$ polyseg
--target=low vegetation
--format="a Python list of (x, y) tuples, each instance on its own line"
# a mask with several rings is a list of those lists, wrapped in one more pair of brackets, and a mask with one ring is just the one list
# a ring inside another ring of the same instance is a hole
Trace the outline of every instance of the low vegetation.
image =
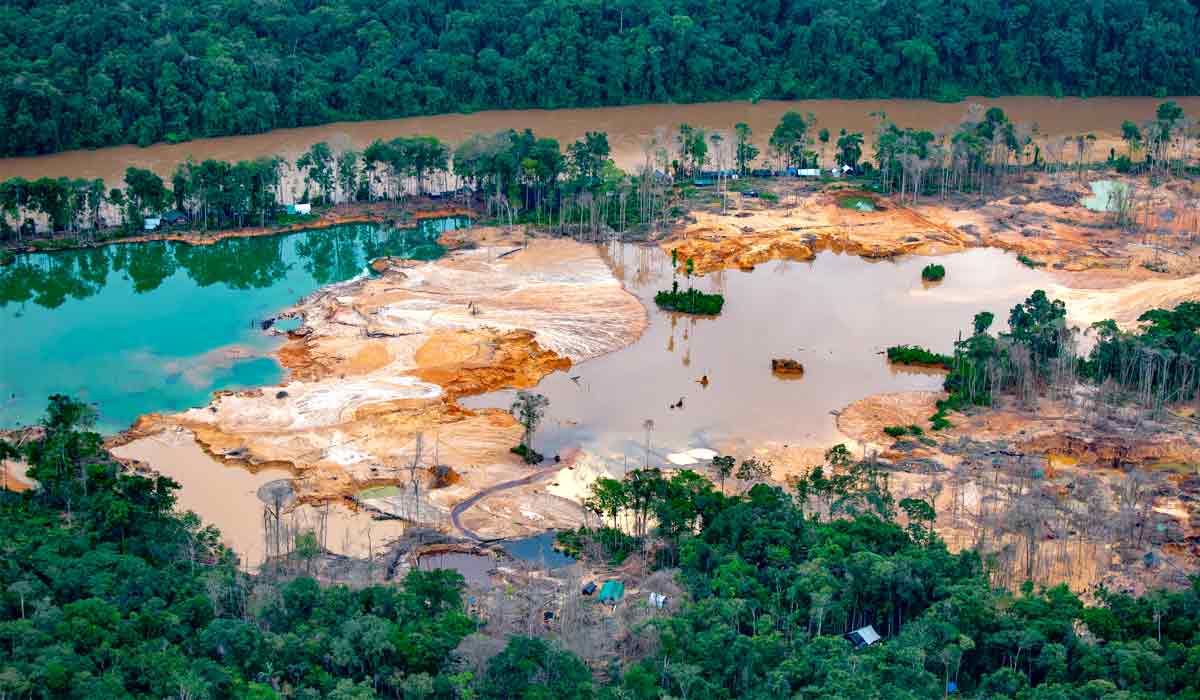
[(924, 281), (933, 282), (941, 281), (945, 276), (946, 272), (944, 266), (937, 264), (928, 264), (922, 269), (921, 276)]
[(1017, 256), (1017, 260), (1022, 264), (1032, 269), (1042, 267), (1046, 264), (1044, 263), (1033, 259), (1022, 253)]
[(894, 438), (899, 438), (910, 435), (916, 437), (920, 437), (924, 435), (924, 430), (918, 425), (913, 424), (906, 426), (888, 426), (884, 427), (883, 432)]
[(676, 289), (669, 291), (659, 291), (655, 296), (655, 301), (658, 306), (668, 310), (699, 315), (718, 315), (723, 308), (724, 298), (722, 294), (707, 294), (693, 288), (683, 291)]
[(952, 369), (953, 357), (933, 352), (925, 348), (914, 345), (890, 346), (886, 351), (889, 362), (900, 365), (927, 366), (948, 369)]
[(657, 292), (655, 296), (655, 303), (660, 307), (668, 310), (698, 315), (718, 315), (722, 310), (724, 303), (724, 296), (718, 293), (710, 294), (704, 293), (692, 287), (691, 282), (694, 275), (694, 262), (693, 258), (688, 258), (684, 264), (684, 271), (689, 284), (688, 289), (681, 291), (678, 279), (679, 263), (678, 252), (673, 249), (671, 253), (674, 276), (671, 290), (662, 290)]

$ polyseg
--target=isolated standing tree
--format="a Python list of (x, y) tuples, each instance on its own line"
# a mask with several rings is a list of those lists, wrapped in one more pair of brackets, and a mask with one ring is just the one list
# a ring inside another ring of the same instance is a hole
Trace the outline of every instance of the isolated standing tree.
[(836, 158), (838, 164), (848, 166), (853, 169), (857, 169), (858, 163), (861, 157), (862, 153), (863, 134), (858, 132), (852, 133), (848, 133), (842, 128), (836, 145), (838, 150)]
[(334, 180), (334, 157), (327, 143), (323, 142), (317, 142), (295, 162), (297, 169), (304, 172), (306, 182), (316, 182), (323, 196), (330, 198)]
[(720, 480), (720, 488), (723, 494), (725, 490), (725, 480), (733, 473), (736, 462), (734, 456), (717, 456), (712, 459), (712, 464)]
[(803, 156), (806, 134), (811, 123), (815, 120), (811, 114), (806, 117), (797, 112), (790, 111), (784, 114), (770, 137), (769, 142), (772, 149), (783, 162), (785, 167), (800, 167), (803, 163)]
[(341, 194), (342, 201), (354, 201), (357, 196), (360, 178), (360, 154), (353, 150), (346, 150), (337, 157), (337, 181)]
[(1126, 120), (1121, 124), (1122, 138), (1127, 143), (1127, 155), (1132, 158), (1134, 150), (1140, 147), (1142, 140), (1142, 133), (1138, 126), (1134, 121)]
[(649, 467), (649, 462), (651, 447), (651, 437), (655, 424), (654, 419), (645, 419), (642, 426), (645, 432), (645, 466)]
[(752, 130), (746, 123), (740, 122), (735, 125), (735, 160), (738, 173), (743, 176), (747, 174), (749, 164), (759, 156), (759, 149), (751, 142)]
[(544, 417), (549, 401), (545, 396), (534, 392), (518, 391), (515, 399), (511, 407), (512, 414), (524, 428), (524, 433), (521, 444), (532, 454), (533, 448), (533, 439), (537, 428)]

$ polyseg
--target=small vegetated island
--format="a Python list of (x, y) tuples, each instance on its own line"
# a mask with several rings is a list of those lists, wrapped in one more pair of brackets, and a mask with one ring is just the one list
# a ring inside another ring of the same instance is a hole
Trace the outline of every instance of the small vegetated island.
[(922, 270), (921, 274), (922, 280), (929, 282), (937, 282), (944, 279), (946, 272), (944, 266), (932, 263), (925, 266)]
[(899, 345), (887, 348), (886, 352), (889, 362), (898, 365), (929, 367), (949, 370), (953, 368), (953, 357), (933, 352), (925, 348), (915, 345)]
[[(671, 290), (658, 291), (655, 296), (655, 303), (660, 307), (668, 310), (698, 315), (719, 315), (725, 302), (722, 294), (708, 294), (691, 287), (691, 279), (694, 273), (694, 259), (688, 258), (685, 264), (685, 274), (688, 280), (688, 287), (685, 291), (680, 289), (677, 277), (673, 280)], [(673, 269), (677, 272), (679, 267), (677, 251), (672, 250), (672, 261)]]

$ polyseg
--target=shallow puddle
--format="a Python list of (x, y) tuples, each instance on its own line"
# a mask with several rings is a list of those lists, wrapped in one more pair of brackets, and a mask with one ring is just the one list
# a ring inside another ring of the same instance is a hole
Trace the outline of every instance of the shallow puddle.
[(1128, 196), (1128, 187), (1123, 183), (1112, 180), (1099, 180), (1089, 183), (1092, 191), (1091, 195), (1083, 199), (1081, 203), (1090, 210), (1100, 212), (1111, 212), (1119, 210), (1121, 201)]
[[(765, 441), (796, 445), (822, 445), (839, 439), (833, 412), (860, 398), (879, 392), (940, 389), (943, 373), (890, 367), (882, 353), (888, 345), (913, 343), (948, 353), (958, 333), (969, 331), (974, 313), (992, 311), (1001, 326), (1011, 307), (1051, 281), (1044, 273), (1021, 266), (1011, 254), (980, 248), (936, 259), (948, 271), (942, 284), (926, 287), (919, 276), (928, 259), (916, 257), (872, 261), (825, 252), (812, 262), (771, 261), (750, 272), (728, 269), (694, 281), (701, 290), (725, 294), (725, 308), (719, 317), (696, 317), (660, 311), (653, 303), (654, 291), (671, 287), (672, 273), (668, 256), (656, 248), (613, 243), (605, 250), (620, 279), (647, 307), (651, 320), (645, 333), (633, 346), (546, 377), (535, 390), (551, 399), (547, 416), (535, 439), (537, 449), (549, 456), (580, 448), (614, 465), (641, 466), (646, 459), (646, 420), (653, 421), (650, 437), (651, 462), (663, 463), (669, 454), (700, 447), (749, 449)], [(469, 406), (509, 407), (514, 392), (499, 392), (464, 400)], [(771, 371), (772, 358), (796, 359), (805, 367), (801, 377), (780, 376)]]
[(418, 568), (422, 570), (447, 569), (458, 571), (470, 586), (487, 586), (490, 581), (489, 572), (495, 568), (495, 561), (490, 557), (484, 555), (452, 552), (426, 555), (422, 556), (418, 559)]

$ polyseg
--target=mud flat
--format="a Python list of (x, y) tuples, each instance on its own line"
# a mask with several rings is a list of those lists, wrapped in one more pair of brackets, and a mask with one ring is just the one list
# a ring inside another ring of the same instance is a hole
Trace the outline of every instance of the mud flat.
[[(910, 255), (941, 255), (976, 247), (993, 247), (1019, 254), (1051, 272), (1061, 287), (1086, 290), (1074, 296), (1076, 301), (1092, 296), (1092, 290), (1121, 288), (1141, 282), (1155, 281), (1124, 293), (1103, 297), (1094, 310), (1081, 311), (1080, 321), (1105, 312), (1105, 317), (1122, 316), (1121, 310), (1200, 296), (1200, 185), (1187, 180), (1173, 180), (1147, 191), (1145, 181), (1129, 183), (1155, 212), (1172, 212), (1171, 217), (1140, 215), (1139, 225), (1154, 234), (1131, 233), (1118, 226), (1112, 214), (1092, 211), (1081, 203), (1090, 191), (1086, 183), (1067, 176), (1032, 175), (1006, 196), (988, 199), (952, 197), (945, 201), (928, 196), (916, 205), (836, 185), (825, 187), (791, 179), (771, 180), (763, 184), (779, 198), (778, 204), (731, 194), (729, 207), (724, 213), (711, 203), (698, 209), (661, 244), (665, 250), (677, 250), (681, 261), (692, 257), (697, 273), (732, 268), (748, 269), (770, 260), (811, 260), (823, 249), (876, 258)], [(848, 200), (874, 202), (868, 211), (842, 205)]]
[[(487, 486), (529, 473), (509, 449), (519, 441), (521, 429), (506, 410), (469, 410), (456, 403), (460, 397), (501, 388), (530, 388), (549, 372), (625, 347), (640, 335), (647, 321), (644, 309), (621, 285), (594, 247), (565, 240), (532, 240), (526, 249), (518, 245), (462, 250), (428, 265), (388, 259), (376, 266), (382, 274), (325, 288), (284, 314), (302, 316), (304, 324), (278, 353), (291, 378), (279, 386), (218, 395), (210, 405), (178, 414), (144, 416), (127, 437), (149, 436), (180, 428), (190, 432), (206, 454), (251, 470), (280, 469), (293, 476), (301, 504), (349, 497), (377, 484), (411, 483), (413, 472), (404, 471), (421, 446), (420, 492), (428, 490), (427, 518)], [(455, 475), (451, 483), (435, 489), (432, 466)], [(170, 449), (146, 459), (154, 467), (174, 459)], [(537, 513), (528, 519), (540, 529), (557, 523)], [(204, 470), (189, 471), (187, 479), (202, 479)]]
[[(133, 440), (112, 450), (112, 454), (135, 469), (143, 465), (184, 484), (177, 494), (179, 508), (200, 513), (205, 524), (217, 527), (225, 543), (238, 554), (244, 567), (253, 569), (262, 564), (266, 555), (263, 509), (266, 504), (260, 495), (262, 487), (293, 477), (287, 469), (268, 467), (251, 471), (235, 465), (226, 465), (203, 450), (190, 432), (184, 429), (166, 429), (155, 434)], [(406, 526), (398, 520), (376, 520), (366, 511), (349, 507), (343, 503), (331, 503), (326, 509), (303, 505), (291, 508), (284, 517), (291, 530), (297, 532), (321, 532), (328, 552), (365, 559), (379, 553), (388, 541), (403, 534)]]

